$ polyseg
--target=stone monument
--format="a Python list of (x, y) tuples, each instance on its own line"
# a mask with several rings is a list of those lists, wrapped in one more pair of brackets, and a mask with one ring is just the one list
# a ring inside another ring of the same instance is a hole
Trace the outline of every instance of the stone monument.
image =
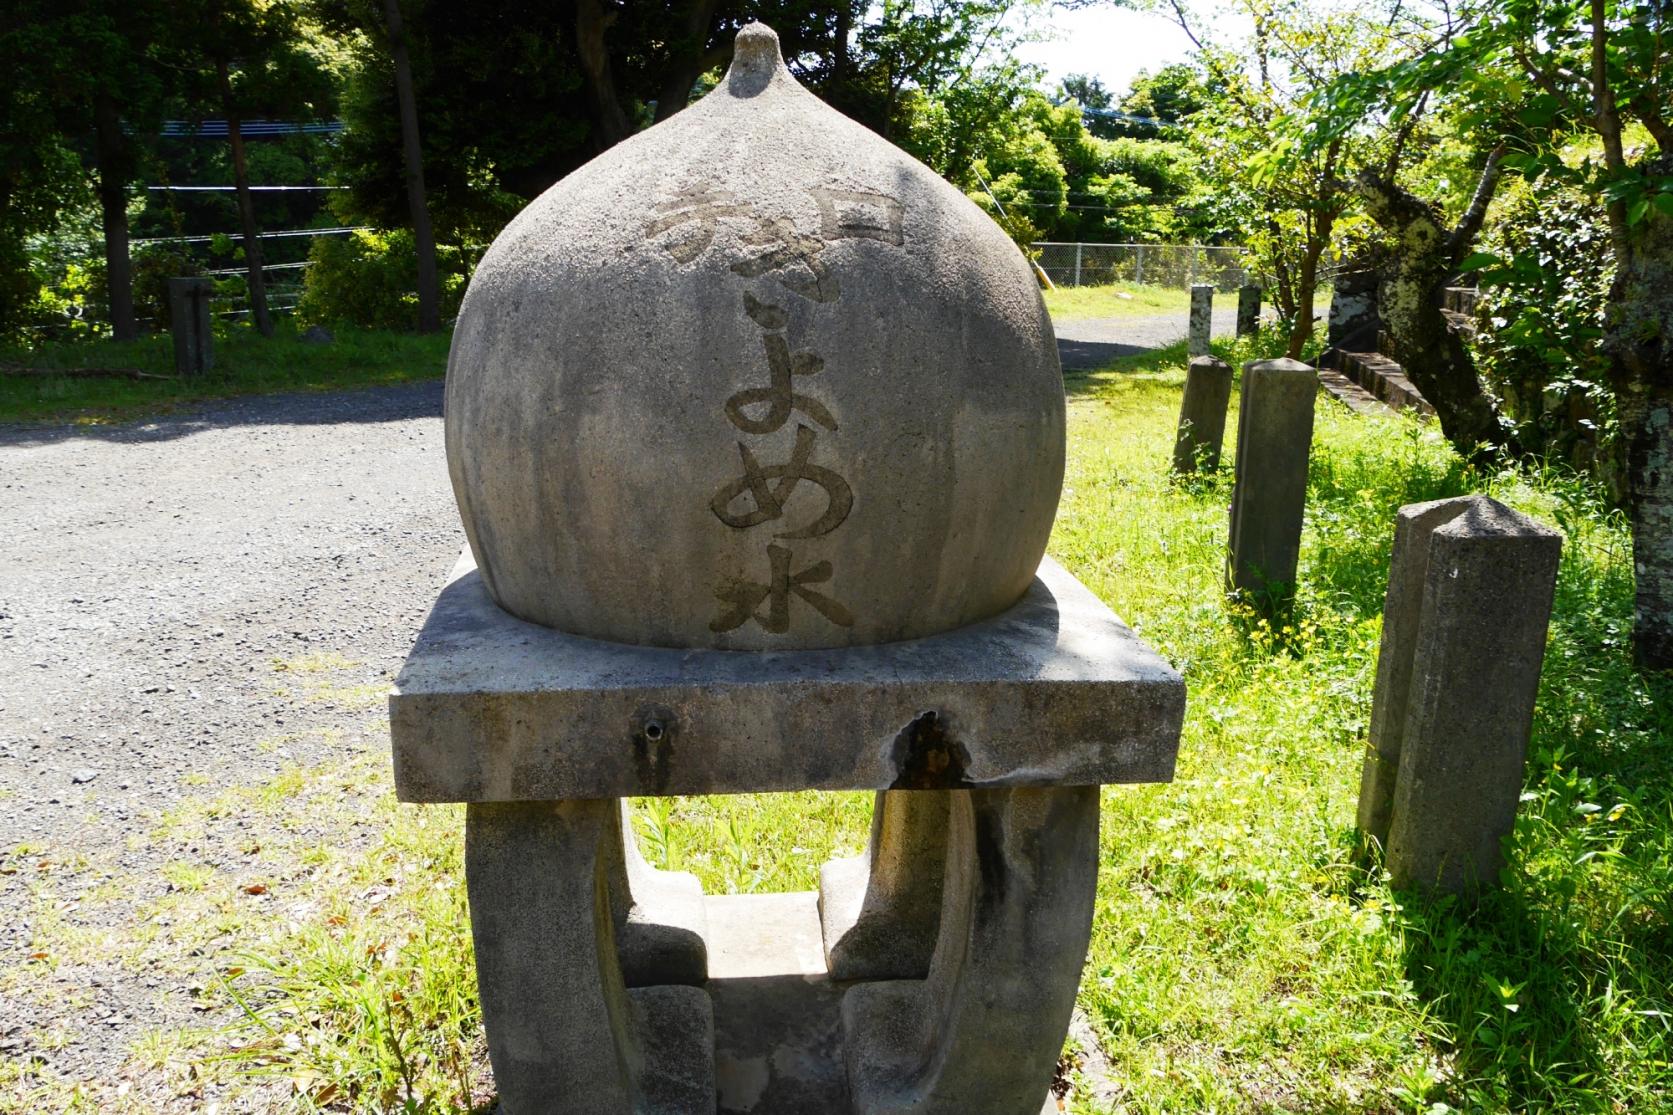
[(1190, 357), (1177, 428), (1172, 470), (1178, 476), (1199, 472), (1211, 473), (1218, 470), (1223, 442), (1224, 429), (1233, 376), (1231, 366), (1216, 357), (1207, 355)]
[[(446, 453), (469, 544), (429, 616), (389, 699), (396, 782), (404, 802), (466, 802), (467, 877), (484, 1023), (506, 1113), (981, 1113), (1031, 1115), (1040, 1110), (1066, 1032), (1090, 931), (1097, 872), (1098, 785), (1171, 779), (1184, 701), (1183, 681), (1077, 581), (1043, 555), (1063, 479), (1064, 399), (1052, 330), (1028, 263), (992, 221), (940, 177), (804, 91), (784, 67), (773, 32), (756, 23), (739, 32), (730, 73), (703, 101), (610, 150), (532, 202), (486, 253), (461, 307), (446, 383)], [(709, 897), (690, 876), (654, 870), (635, 849), (624, 797), (803, 790), (876, 790), (869, 851), (825, 866), (819, 892)]]
[(1245, 362), (1242, 376), (1233, 492), (1228, 539), (1227, 586), (1229, 593), (1276, 621), (1289, 613), (1294, 599), (1304, 515), (1318, 378), (1316, 370), (1295, 360), (1281, 359)]
[(1358, 817), (1359, 829), (1384, 847), (1393, 884), (1468, 897), (1494, 885), (1504, 862), (1502, 843), (1513, 827), (1520, 795), (1562, 545), (1561, 533), (1482, 494), (1403, 506), (1397, 516)]

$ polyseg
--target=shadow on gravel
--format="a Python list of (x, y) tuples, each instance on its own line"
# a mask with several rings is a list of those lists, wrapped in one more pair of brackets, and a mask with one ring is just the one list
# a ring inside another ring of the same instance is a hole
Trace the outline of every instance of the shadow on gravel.
[(1101, 369), (1115, 359), (1154, 351), (1150, 346), (1094, 341), (1072, 340), (1059, 338), (1058, 346), (1062, 367), (1066, 370), (1089, 371)]
[(146, 416), (111, 424), (0, 424), (0, 448), (42, 446), (79, 438), (137, 444), (171, 440), (206, 431), (241, 426), (298, 425), (391, 422), (441, 416), (444, 380), (438, 379), (345, 391), (297, 392), (236, 397), (186, 405), (171, 413)]

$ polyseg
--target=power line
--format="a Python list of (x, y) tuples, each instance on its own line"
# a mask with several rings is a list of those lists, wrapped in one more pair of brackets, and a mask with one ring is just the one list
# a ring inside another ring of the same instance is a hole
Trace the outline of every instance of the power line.
[[(334, 134), (345, 131), (345, 125), (340, 121), (305, 123), (282, 121), (246, 120), (240, 124), (240, 136), (257, 137), (296, 134)], [(163, 122), (161, 136), (173, 138), (228, 138), (230, 134), (228, 123), (224, 119), (196, 121), (170, 120)]]
[[(238, 188), (232, 185), (168, 186), (159, 186), (132, 187), (156, 192), (235, 192)], [(344, 186), (265, 185), (247, 187), (252, 192), (314, 191), (345, 190), (351, 188)]]
[[(273, 238), (302, 237), (350, 233), (362, 231), (375, 231), (371, 226), (344, 226), (336, 228), (284, 230), (258, 233), (258, 238), (267, 239)], [(173, 237), (161, 237), (133, 239), (129, 243), (136, 245), (158, 243), (201, 243), (213, 241), (219, 236), (226, 236), (234, 240), (242, 239), (242, 233), (220, 233), (208, 235)]]

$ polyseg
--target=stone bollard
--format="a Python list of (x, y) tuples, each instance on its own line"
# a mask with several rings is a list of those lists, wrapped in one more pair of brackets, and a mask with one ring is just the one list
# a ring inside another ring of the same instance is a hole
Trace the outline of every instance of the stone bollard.
[(1238, 337), (1253, 335), (1258, 331), (1263, 291), (1259, 285), (1245, 284), (1239, 288), (1239, 292), (1235, 332)]
[(213, 280), (206, 278), (169, 278), (167, 287), (176, 374), (184, 378), (203, 374), (212, 369), (214, 363), (210, 305), (214, 289)]
[(1232, 369), (1227, 363), (1213, 356), (1195, 356), (1189, 361), (1176, 438), (1173, 460), (1173, 472), (1184, 476), (1198, 471), (1213, 472), (1218, 469), (1222, 446), (1225, 421), (1232, 381)]
[(1503, 863), (1502, 840), (1512, 829), (1519, 796), (1561, 548), (1561, 534), (1487, 497), (1479, 495), (1404, 506), (1397, 518), (1372, 714), (1358, 809), (1358, 828), (1385, 847), (1385, 862), (1395, 885), (1468, 896), (1493, 883)]
[(1209, 354), (1212, 330), (1212, 307), (1214, 288), (1212, 284), (1195, 284), (1190, 287), (1190, 307), (1188, 323), (1188, 355), (1193, 356)]
[(1293, 602), (1308, 475), (1309, 456), (1318, 381), (1315, 369), (1292, 359), (1246, 362), (1243, 372), (1236, 456), (1236, 477), (1231, 507), (1227, 585), (1232, 596), (1247, 600), (1274, 620), (1287, 612)]

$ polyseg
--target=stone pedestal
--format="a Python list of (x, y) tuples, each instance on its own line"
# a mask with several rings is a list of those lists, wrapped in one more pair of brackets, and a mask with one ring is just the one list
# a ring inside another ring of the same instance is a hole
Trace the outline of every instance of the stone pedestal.
[(209, 372), (214, 364), (212, 324), (210, 307), (214, 288), (213, 280), (206, 278), (171, 278), (166, 281), (176, 375), (183, 377), (192, 377)]
[[(1097, 874), (1098, 784), (1170, 780), (1184, 705), (1183, 681), (1070, 575), (1047, 560), (1021, 602), (993, 619), (927, 638), (867, 647), (756, 653), (648, 648), (580, 638), (517, 620), (493, 605), (467, 553), (436, 603), (389, 700), (396, 782), (403, 801), (468, 801), (467, 870), (485, 1025), (506, 1113), (708, 1112), (813, 1115), (902, 1111), (1031, 1115), (1040, 1110), (1068, 1024), (1090, 931)], [(631, 795), (777, 791), (804, 788), (877, 790), (878, 805), (867, 855), (826, 865), (819, 894), (703, 897), (689, 877), (654, 871), (637, 855), (618, 800)]]
[(1358, 818), (1360, 830), (1386, 847), (1386, 863), (1395, 884), (1468, 896), (1493, 883), (1503, 862), (1501, 843), (1512, 828), (1520, 791), (1561, 547), (1561, 534), (1487, 497), (1475, 496), (1403, 506), (1397, 521)]
[(1245, 363), (1241, 388), (1234, 492), (1231, 506), (1227, 579), (1229, 592), (1272, 617), (1282, 616), (1293, 602), (1305, 502), (1315, 399), (1318, 388), (1317, 371), (1297, 360), (1281, 359)]
[(1239, 288), (1235, 331), (1238, 337), (1252, 335), (1258, 331), (1263, 291), (1259, 285), (1245, 284)]
[(1212, 333), (1212, 304), (1215, 287), (1211, 284), (1193, 284), (1190, 288), (1190, 306), (1188, 324), (1188, 356), (1209, 355)]
[(1231, 366), (1214, 356), (1198, 356), (1190, 358), (1179, 420), (1173, 459), (1173, 472), (1184, 475), (1199, 471), (1212, 472), (1219, 468), (1226, 414), (1233, 377)]

